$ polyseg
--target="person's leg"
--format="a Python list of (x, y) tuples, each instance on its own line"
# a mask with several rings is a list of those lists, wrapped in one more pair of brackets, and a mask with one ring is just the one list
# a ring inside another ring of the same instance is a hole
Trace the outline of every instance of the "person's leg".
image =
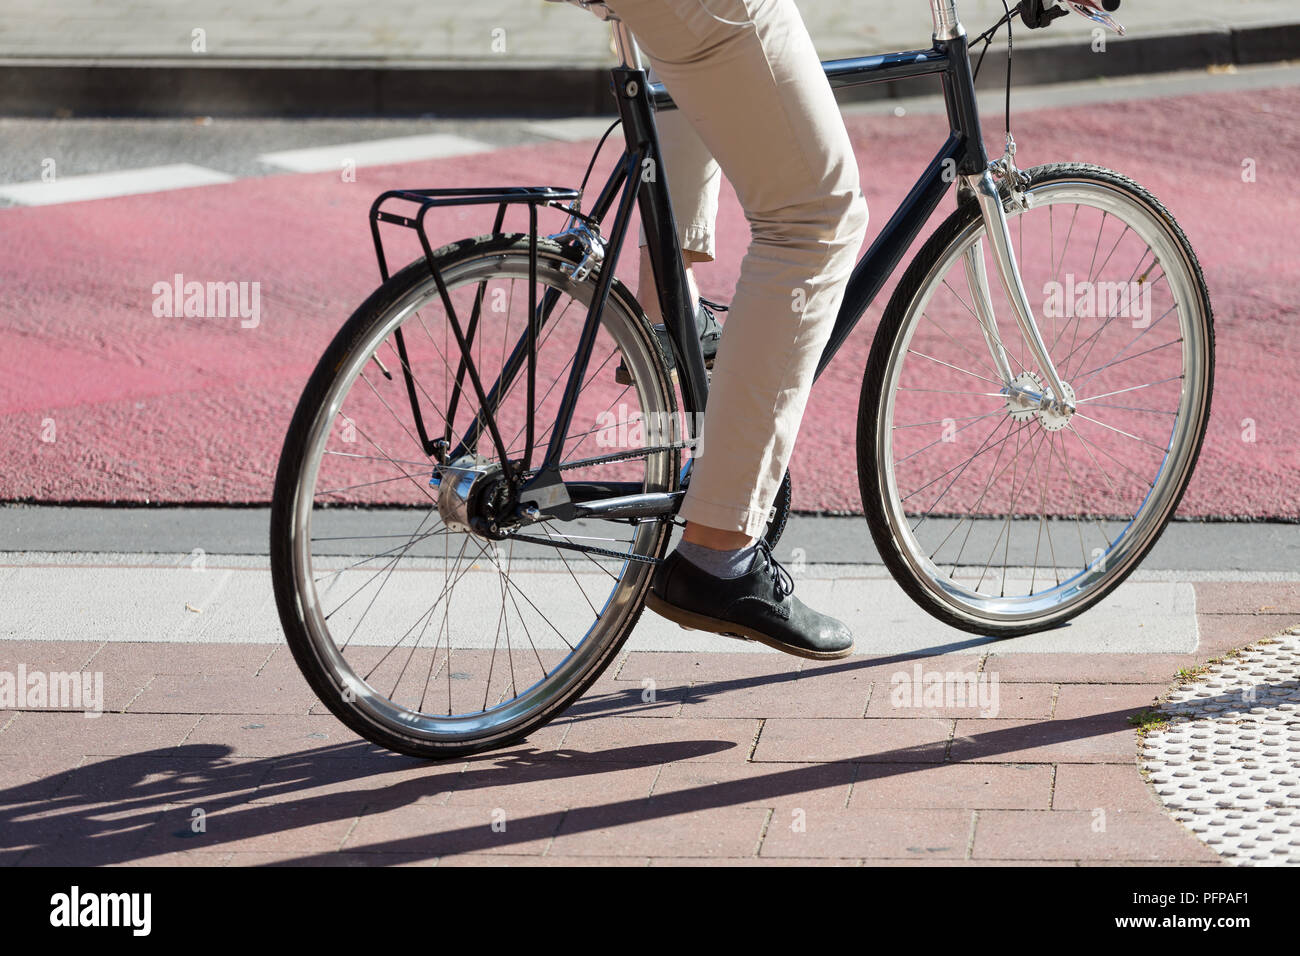
[[(681, 515), (689, 522), (685, 542), (724, 549), (760, 536), (788, 464), (817, 363), (837, 313), (844, 286), (865, 231), (867, 217), (852, 149), (835, 101), (793, 0), (608, 0), (629, 25), (677, 103), (735, 187), (753, 232), (713, 375), (701, 455), (696, 461)], [(676, 588), (670, 578), (656, 584), (657, 610), (689, 603), (689, 588)], [(832, 644), (843, 640), (824, 621), (802, 622)], [(692, 625), (722, 630), (722, 617), (695, 614)], [(731, 629), (762, 639), (756, 626)]]
[(701, 458), (696, 462), (682, 514), (688, 521), (753, 537), (761, 532), (789, 460), (818, 357), (826, 341), (867, 222), (849, 137), (793, 0), (616, 0), (611, 4), (629, 24), (686, 117), (733, 184), (752, 227), (752, 242), (745, 258), (713, 376)]

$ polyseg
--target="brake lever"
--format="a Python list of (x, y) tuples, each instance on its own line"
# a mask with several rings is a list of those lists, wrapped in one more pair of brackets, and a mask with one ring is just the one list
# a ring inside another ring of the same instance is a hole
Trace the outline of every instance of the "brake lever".
[[(1125, 35), (1126, 31), (1122, 24), (1118, 23), (1109, 13), (1093, 0), (1065, 0), (1066, 5), (1081, 15), (1095, 22), (1100, 23), (1121, 36)], [(1118, 2), (1112, 8), (1118, 8)]]

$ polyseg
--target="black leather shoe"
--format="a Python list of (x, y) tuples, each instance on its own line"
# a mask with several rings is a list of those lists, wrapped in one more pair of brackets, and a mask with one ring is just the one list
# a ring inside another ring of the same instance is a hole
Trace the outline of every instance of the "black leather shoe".
[[(696, 327), (699, 335), (706, 368), (712, 368), (722, 334), (722, 326), (717, 320), (715, 311), (727, 311), (727, 307), (702, 299), (699, 303), (696, 316)], [(674, 363), (670, 339), (665, 325), (658, 324), (653, 326), (662, 346), (669, 372), (674, 368)], [(621, 360), (615, 371), (616, 382), (623, 385), (632, 385), (632, 375)]]
[(793, 579), (774, 558), (766, 542), (758, 540), (754, 564), (748, 572), (734, 579), (720, 578), (709, 574), (673, 551), (657, 569), (646, 602), (653, 611), (682, 626), (756, 641), (792, 655), (819, 660), (842, 658), (852, 653), (854, 639), (848, 628), (840, 621), (812, 610), (793, 596)]

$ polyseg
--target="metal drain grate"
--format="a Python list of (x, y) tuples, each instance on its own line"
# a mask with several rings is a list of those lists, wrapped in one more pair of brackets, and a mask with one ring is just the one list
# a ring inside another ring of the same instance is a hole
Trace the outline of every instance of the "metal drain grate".
[(1170, 724), (1146, 734), (1141, 749), (1141, 761), (1158, 796), (1174, 817), (1233, 865), (1300, 865), (1300, 627), (1295, 627), (1270, 643), (1255, 645), (1234, 658), (1212, 666), (1206, 675), (1176, 690), (1161, 709), (1171, 716)]

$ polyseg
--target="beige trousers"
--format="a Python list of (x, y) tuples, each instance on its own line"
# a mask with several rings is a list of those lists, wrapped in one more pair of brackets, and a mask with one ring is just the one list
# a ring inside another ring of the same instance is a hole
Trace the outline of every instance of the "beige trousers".
[(760, 536), (790, 460), (819, 356), (827, 340), (867, 224), (867, 211), (849, 138), (815, 50), (793, 0), (605, 0), (628, 25), (678, 106), (678, 116), (660, 118), (664, 171), (685, 247), (712, 256), (719, 167), (735, 188), (752, 232), (713, 373), (701, 445), (680, 513), (688, 522)]

